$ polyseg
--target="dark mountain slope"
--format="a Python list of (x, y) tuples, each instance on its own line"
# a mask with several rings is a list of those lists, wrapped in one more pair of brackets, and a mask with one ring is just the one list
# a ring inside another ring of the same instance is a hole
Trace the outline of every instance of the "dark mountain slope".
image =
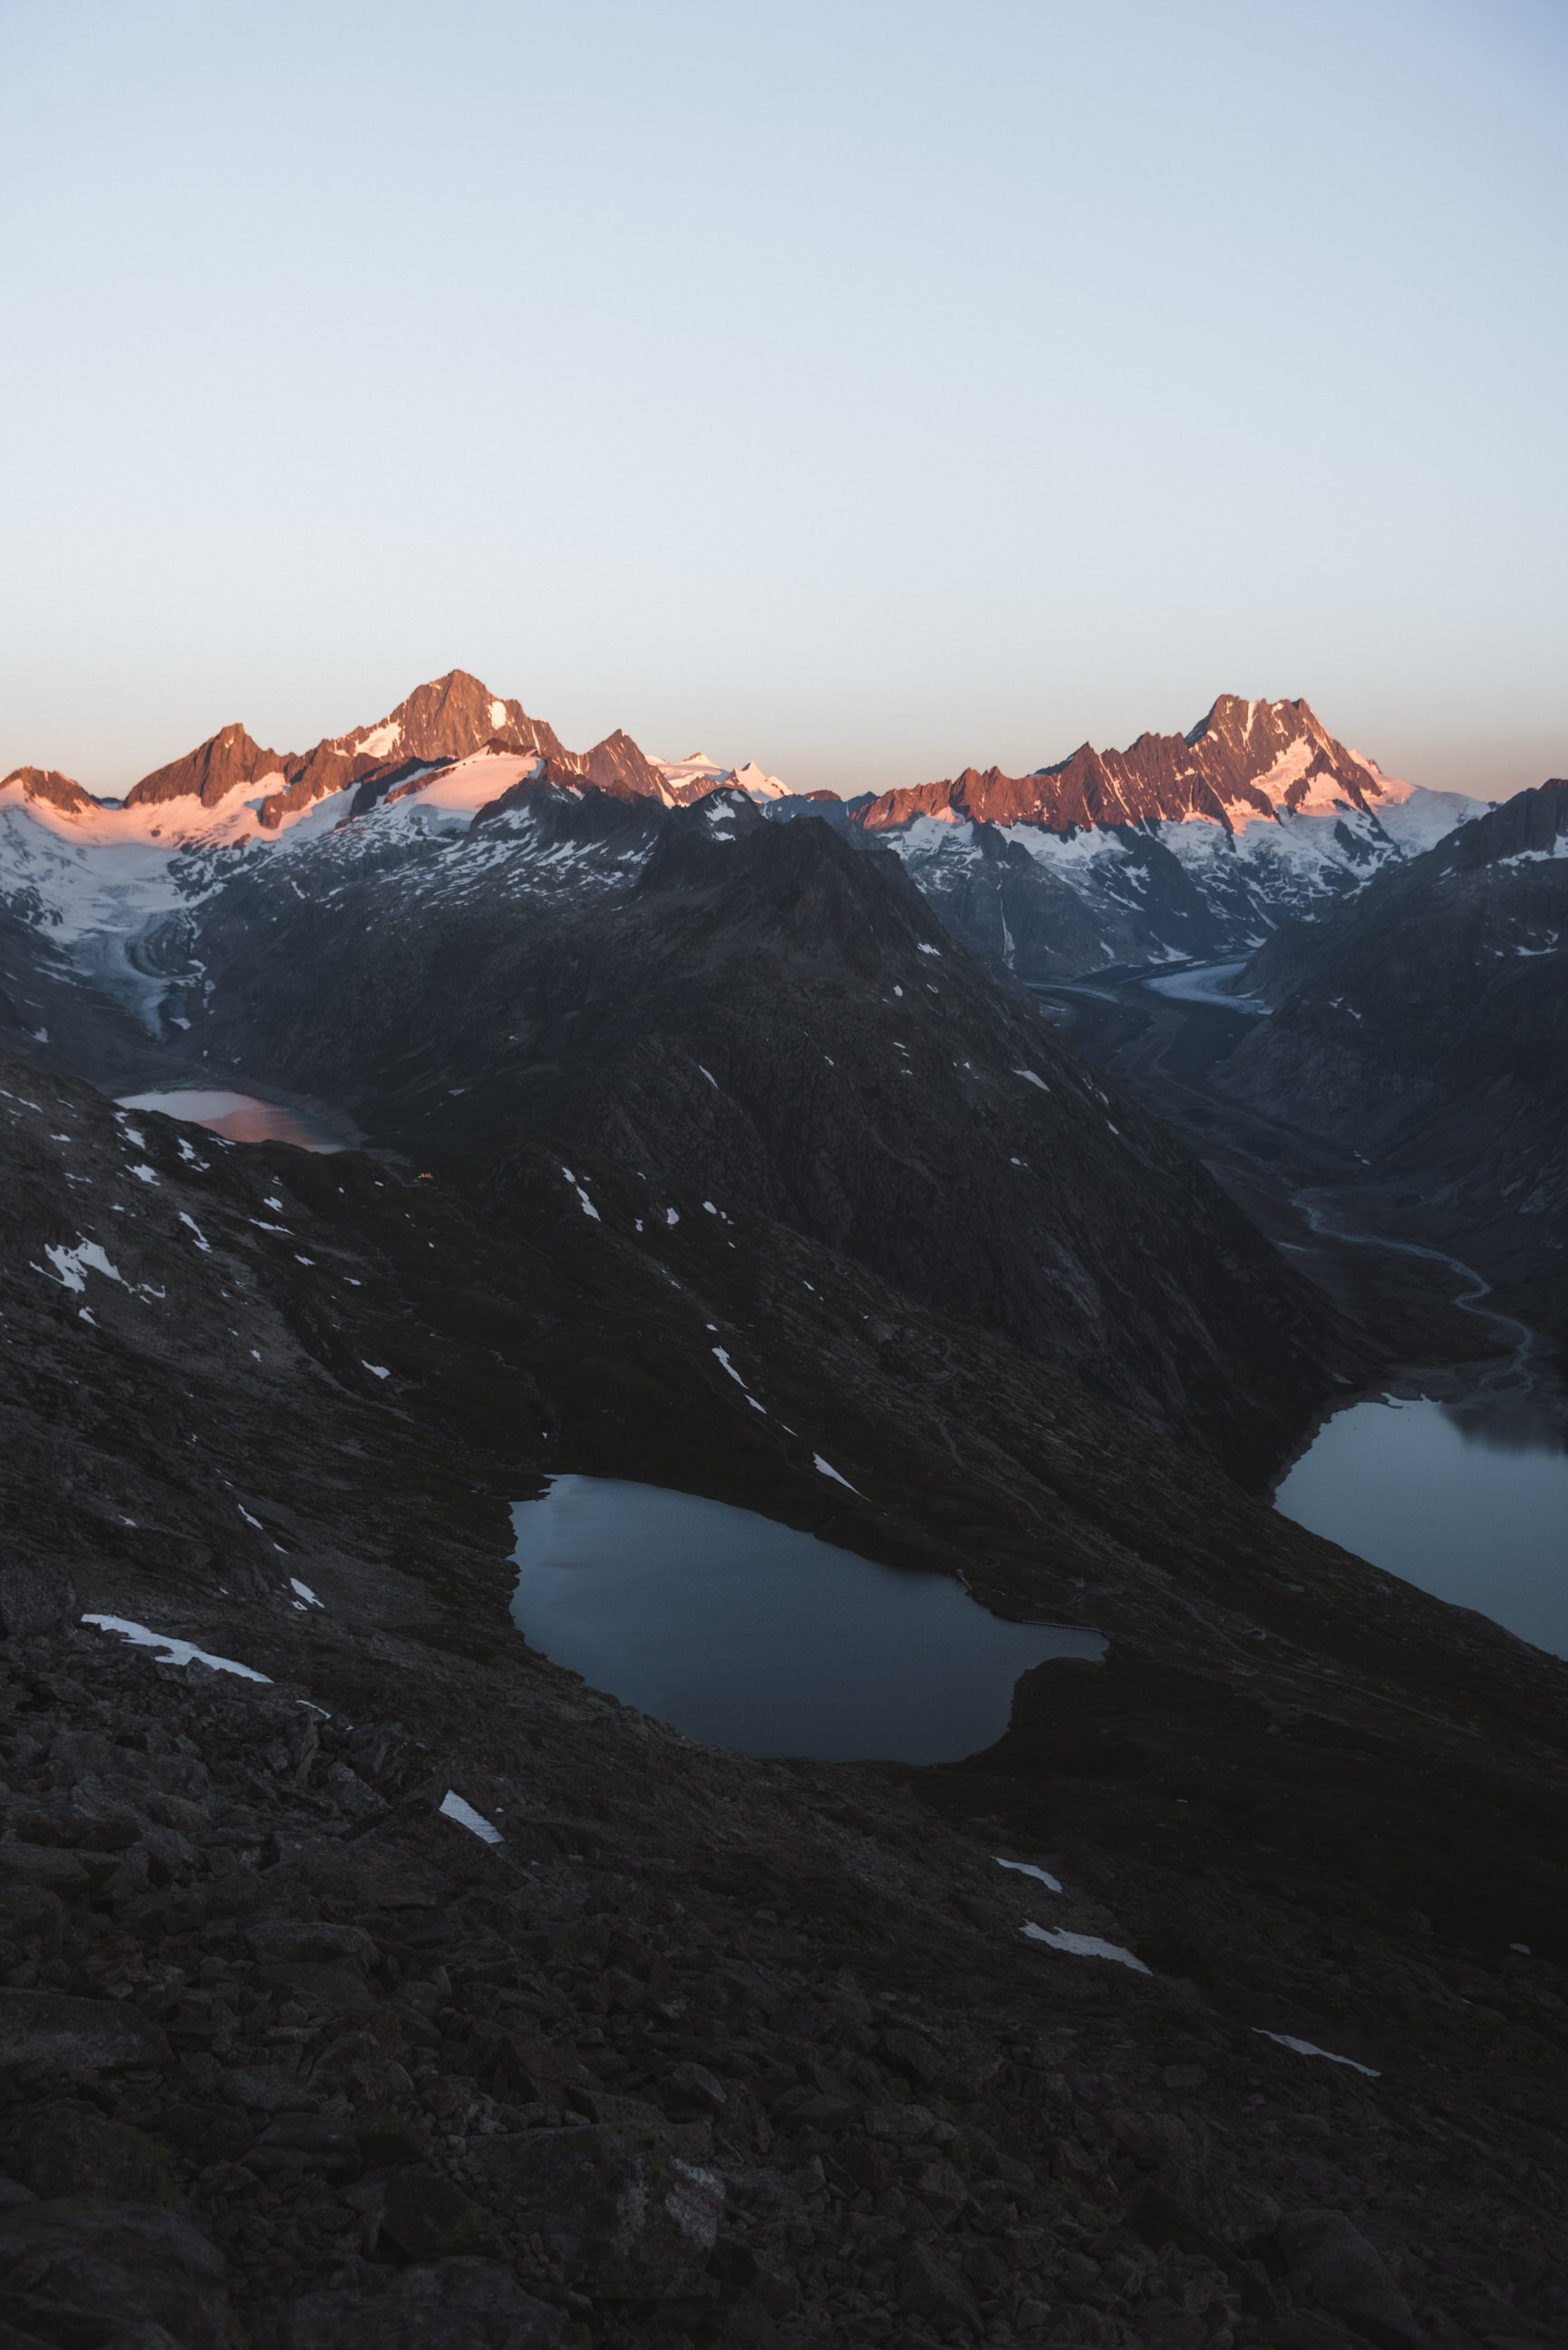
[(1249, 963), (1244, 982), (1276, 1005), (1226, 1064), (1226, 1081), (1250, 1101), (1353, 1144), (1392, 1180), (1418, 1186), (1399, 1202), (1409, 1232), (1458, 1245), (1502, 1279), (1526, 1318), (1568, 1337), (1568, 782), (1552, 781), (1463, 827), (1421, 858), (1376, 877), (1351, 901), (1282, 931)]
[[(1259, 1476), (1326, 1388), (1326, 1362), (1345, 1348), (1319, 1302), (1159, 1126), (1103, 1091), (1032, 1010), (997, 991), (943, 935), (896, 863), (852, 851), (825, 827), (769, 827), (738, 793), (670, 812), (525, 785), (446, 854), (436, 888), (430, 858), (378, 866), (336, 890), (330, 910), (259, 868), (201, 917), (193, 951), (213, 990), (192, 1003), (206, 1063), (342, 1103), (376, 1139), (418, 1156), (548, 1133), (733, 1211), (744, 1204), (855, 1257), (923, 1302), (998, 1330)], [(530, 869), (507, 860), (508, 827), (540, 862)], [(586, 877), (576, 893), (561, 888), (563, 860)]]
[[(415, 2342), (410, 2303), (482, 2297), (538, 2350), (586, 2318), (603, 2350), (639, 2350), (704, 2325), (730, 2350), (784, 2343), (1068, 2341), (1122, 2328), (1161, 2350), (1213, 2339), (1350, 2350), (1368, 2309), (1399, 2347), (1552, 2326), (1568, 2062), (1552, 1955), (1568, 1950), (1563, 1665), (1335, 1552), (1037, 1359), (916, 1308), (864, 1268), (745, 1211), (721, 1224), (694, 1198), (535, 1144), (435, 1185), (366, 1159), (233, 1147), (0, 1062), (0, 1736), (4, 1736), (0, 2160), (33, 2183), (0, 2217), (0, 2274), (24, 2343), (111, 2342), (106, 2320), (151, 2308), (185, 2341), (232, 2350), (231, 2304), (255, 2350)], [(749, 1502), (877, 1555), (966, 1573), (1012, 1614), (1091, 1617), (1115, 1636), (1106, 1666), (1043, 1668), (993, 1752), (942, 1773), (756, 1763), (697, 1747), (549, 1668), (510, 1629), (507, 1504), (550, 1470), (612, 1468)], [(680, 2158), (711, 2171), (722, 2232), (639, 2242), (640, 2298), (598, 2239), (581, 2245), (534, 2198), (585, 2148), (627, 2166)], [(161, 1664), (67, 1620), (77, 1611), (130, 1619), (273, 1677), (269, 1684)], [(1133, 1945), (1148, 1974), (1023, 1938), (1023, 1922)], [(449, 1786), (504, 1826), (492, 1848), (435, 1813)], [(1267, 2032), (1353, 2054), (1375, 2077), (1295, 2053)], [(998, 1849), (1047, 1866), (1065, 1891), (998, 1870)], [(753, 1383), (760, 1416), (713, 1360), (716, 1339)], [(853, 1494), (815, 1471), (825, 1424)]]

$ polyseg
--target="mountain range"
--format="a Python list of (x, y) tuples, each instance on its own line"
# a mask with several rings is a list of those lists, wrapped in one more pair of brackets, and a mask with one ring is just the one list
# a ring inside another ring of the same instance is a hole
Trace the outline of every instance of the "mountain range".
[[(0, 899), (63, 931), (78, 920), (64, 868), (76, 849), (137, 847), (182, 862), (177, 886), (188, 897), (202, 889), (201, 859), (280, 837), (306, 817), (314, 827), (407, 802), (470, 815), (526, 773), (569, 786), (587, 782), (613, 796), (687, 806), (722, 784), (742, 788), (775, 820), (822, 818), (855, 843), (896, 853), (950, 931), (992, 968), (1027, 982), (1061, 979), (1115, 966), (1250, 952), (1281, 922), (1358, 889), (1373, 873), (1420, 852), (1484, 806), (1461, 795), (1429, 792), (1393, 778), (1328, 734), (1305, 702), (1252, 702), (1222, 695), (1189, 735), (1143, 735), (1126, 752), (1079, 752), (1022, 777), (970, 768), (952, 780), (843, 799), (823, 790), (799, 795), (753, 763), (728, 769), (699, 751), (680, 761), (651, 760), (619, 730), (582, 754), (566, 752), (552, 728), (460, 671), (418, 689), (385, 718), (296, 754), (264, 750), (236, 723), (131, 786), (121, 803), (99, 803), (57, 771), (20, 767), (0, 783)], [(55, 836), (51, 848), (5, 818), (19, 813)]]
[[(105, 806), (51, 768), (18, 768), (0, 787), (0, 2274), (16, 2350), (835, 2350), (841, 2342), (1208, 2350), (1545, 2350), (1565, 2314), (1555, 2242), (1568, 2106), (1568, 1666), (1324, 1542), (1268, 1506), (1271, 1479), (1320, 1413), (1382, 1372), (1386, 1342), (1288, 1262), (1169, 1129), (1071, 1049), (1022, 983), (1036, 970), (1176, 958), (1178, 934), (1259, 951), (1227, 1084), (1397, 1156), (1461, 1098), (1472, 1152), (1496, 1102), (1506, 1139), (1550, 1146), (1565, 786), (1485, 813), (1431, 805), (1327, 738), (1303, 705), (1220, 702), (1194, 737), (848, 804), (609, 736), (585, 754), (458, 671), (308, 754), (273, 754), (234, 726)], [(946, 1576), (1013, 1622), (1092, 1627), (1106, 1650), (1025, 1675), (996, 1745), (941, 1769), (725, 1754), (584, 1686), (515, 1630), (513, 1507), (565, 1477), (632, 1480), (758, 1512), (886, 1567)], [(161, 1109), (216, 1093), (292, 1105), (343, 1148), (242, 1143)], [(1522, 1022), (1525, 1046), (1497, 1085), (1485, 1059)]]

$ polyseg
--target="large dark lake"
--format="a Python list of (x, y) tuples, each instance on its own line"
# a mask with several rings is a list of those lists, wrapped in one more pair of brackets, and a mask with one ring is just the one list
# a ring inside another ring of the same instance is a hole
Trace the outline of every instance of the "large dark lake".
[(514, 1507), (518, 1575), (512, 1615), (532, 1645), (597, 1687), (700, 1739), (753, 1755), (945, 1762), (984, 1749), (1006, 1731), (1017, 1677), (1051, 1658), (1101, 1659), (1106, 1642), (1090, 1629), (1012, 1624), (989, 1613), (947, 1576), (885, 1567), (742, 1509), (637, 1482), (560, 1476), (544, 1497)]
[(1356, 1403), (1331, 1419), (1278, 1489), (1275, 1504), (1284, 1514), (1438, 1597), (1479, 1610), (1536, 1646), (1568, 1658), (1568, 1456), (1557, 1411), (1529, 1390), (1506, 1388), (1457, 1402), (1384, 1400)]

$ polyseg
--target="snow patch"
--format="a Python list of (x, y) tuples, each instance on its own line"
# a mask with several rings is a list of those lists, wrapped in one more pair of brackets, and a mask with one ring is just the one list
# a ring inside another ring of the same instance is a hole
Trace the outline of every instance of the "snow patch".
[(354, 747), (356, 754), (379, 759), (387, 757), (395, 749), (401, 738), (401, 723), (396, 720), (389, 720), (374, 729), (369, 730)]
[(60, 1246), (46, 1246), (45, 1253), (54, 1267), (60, 1285), (68, 1291), (80, 1292), (85, 1290), (85, 1272), (91, 1269), (124, 1287), (123, 1277), (109, 1260), (100, 1243), (79, 1239), (75, 1249), (68, 1250)]
[(163, 1652), (157, 1660), (184, 1667), (195, 1661), (215, 1670), (229, 1672), (252, 1681), (269, 1684), (271, 1678), (239, 1662), (204, 1651), (189, 1641), (159, 1634), (139, 1624), (109, 1615), (86, 1614), (79, 1620), (94, 1627), (121, 1635), (132, 1644), (154, 1648)]
[(1382, 2077), (1378, 2072), (1352, 2059), (1324, 2049), (1302, 2038), (1271, 2032), (1262, 2027), (1253, 2027), (1261, 2035), (1300, 2054), (1323, 2057), (1331, 2062), (1347, 2066), (1370, 2078)]
[(1064, 1890), (1061, 1882), (1048, 1872), (1033, 1865), (1015, 1863), (994, 1856), (997, 1866), (1037, 1880), (1050, 1891), (1059, 1894)]
[(819, 1454), (814, 1454), (814, 1466), (817, 1472), (843, 1486), (859, 1498), (863, 1498), (852, 1485)]
[(1095, 1936), (1075, 1933), (1064, 1929), (1045, 1929), (1029, 1921), (1021, 1929), (1025, 1937), (1067, 1954), (1102, 1959), (1123, 1964), (1142, 1974), (1148, 1974), (1152, 1971), (1128, 1950)]
[(489, 1844), (499, 1846), (504, 1840), (493, 1825), (453, 1791), (448, 1789), (440, 1807), (441, 1814), (455, 1821)]

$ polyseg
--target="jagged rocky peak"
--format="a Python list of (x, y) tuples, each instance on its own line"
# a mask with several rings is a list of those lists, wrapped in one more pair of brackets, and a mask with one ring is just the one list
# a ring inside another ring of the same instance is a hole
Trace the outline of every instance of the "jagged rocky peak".
[(1187, 735), (1145, 733), (1125, 750), (1097, 751), (1086, 741), (1065, 759), (1022, 776), (971, 766), (950, 780), (881, 794), (858, 818), (866, 831), (896, 829), (924, 815), (951, 823), (970, 819), (1005, 826), (1026, 824), (1060, 833), (1199, 818), (1230, 829), (1259, 818), (1345, 805), (1366, 810), (1381, 798), (1408, 796), (1409, 786), (1382, 776), (1376, 764), (1332, 738), (1304, 701), (1269, 702), (1224, 694)]
[(561, 756), (562, 746), (549, 724), (531, 719), (517, 701), (495, 697), (480, 679), (458, 669), (421, 685), (375, 724), (358, 727), (322, 746), (348, 757), (387, 761), (461, 759), (491, 746), (514, 753)]
[(99, 806), (79, 784), (58, 771), (21, 765), (0, 780), (0, 791), (11, 785), (18, 786), (24, 800), (45, 801), (69, 813), (89, 813)]
[(1338, 801), (1366, 810), (1383, 798), (1408, 796), (1409, 786), (1383, 776), (1376, 764), (1332, 737), (1304, 699), (1256, 702), (1224, 693), (1185, 739), (1222, 798), (1262, 803), (1259, 813), (1326, 808)]
[(657, 766), (647, 758), (634, 740), (623, 730), (618, 729), (573, 763), (587, 781), (614, 795), (662, 799), (665, 795), (663, 777)]
[(255, 743), (241, 723), (234, 722), (180, 758), (156, 770), (138, 782), (126, 795), (126, 807), (159, 804), (187, 796), (197, 798), (203, 807), (213, 808), (238, 785), (256, 784), (285, 770), (288, 756)]

